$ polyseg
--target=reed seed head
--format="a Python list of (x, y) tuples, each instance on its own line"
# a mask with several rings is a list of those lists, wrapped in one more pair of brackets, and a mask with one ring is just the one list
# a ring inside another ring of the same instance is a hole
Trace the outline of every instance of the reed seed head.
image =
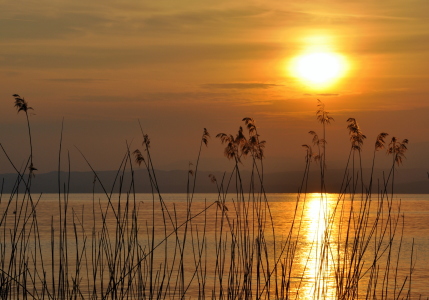
[(224, 155), (229, 159), (231, 159), (235, 157), (239, 162), (240, 160), (240, 159), (238, 155), (238, 148), (237, 143), (232, 135), (228, 135), (224, 133), (220, 133), (215, 136), (220, 139), (222, 144), (226, 144), (227, 145), (224, 151)]
[(192, 177), (194, 174), (194, 170), (192, 169), (193, 163), (191, 162), (189, 162), (189, 168), (188, 172)]
[(245, 119), (244, 117), (242, 121), (244, 121), (247, 128), (248, 128), (249, 134), (251, 136), (256, 134), (256, 127), (254, 119), (249, 117), (246, 117)]
[(347, 119), (348, 124), (349, 123), (347, 127), (349, 131), (349, 135), (353, 150), (361, 151), (364, 139), (366, 139), (366, 137), (361, 131), (359, 126), (357, 122), (354, 118), (351, 118)]
[(150, 140), (147, 134), (144, 134), (144, 139), (142, 145), (144, 145), (147, 149), (150, 148)]
[[(247, 125), (249, 132), (250, 137), (247, 140), (243, 132), (243, 127), (240, 126), (238, 132), (235, 137), (232, 135), (228, 135), (224, 133), (220, 133), (215, 136), (220, 139), (222, 144), (226, 144), (227, 145), (224, 151), (224, 155), (229, 159), (233, 158), (235, 157), (240, 163), (240, 157), (250, 154), (256, 159), (260, 159), (261, 160), (264, 156), (264, 150), (266, 141), (260, 141), (259, 136), (256, 131), (256, 127), (254, 127), (254, 123), (253, 119), (249, 118), (244, 118), (243, 120)], [(252, 126), (248, 127), (250, 123)]]
[(401, 142), (400, 143), (396, 137), (392, 137), (391, 141), (388, 146), (387, 153), (387, 154), (391, 154), (394, 155), (394, 160), (398, 166), (402, 164), (404, 158), (406, 158), (405, 153), (408, 150), (407, 145), (409, 143), (408, 139), (405, 139)]
[(138, 149), (136, 149), (133, 153), (135, 157), (135, 162), (140, 166), (143, 161), (144, 163), (144, 158), (140, 150)]
[(208, 138), (210, 138), (210, 135), (206, 128), (204, 128), (203, 132), (202, 141), (206, 146), (207, 148), (208, 144)]
[(29, 172), (30, 172), (30, 176), (36, 177), (35, 176), (34, 171), (38, 170), (38, 169), (34, 167), (33, 163), (32, 162), (28, 168)]
[(320, 143), (318, 136), (315, 131), (309, 131), (309, 134), (313, 136), (312, 143), (313, 141), (313, 145), (319, 145), (319, 141)]
[(384, 140), (388, 135), (388, 133), (381, 132), (378, 136), (377, 136), (375, 144), (375, 150), (377, 151), (384, 148), (385, 142), (385, 140)]
[(212, 183), (216, 183), (217, 181), (216, 177), (212, 174), (207, 175), (209, 176), (210, 180)]
[(317, 106), (318, 108), (316, 112), (317, 118), (318, 121), (323, 124), (330, 124), (331, 121), (334, 121), (334, 118), (328, 115), (330, 113), (325, 110), (325, 105), (319, 98)]
[(313, 157), (313, 152), (312, 147), (306, 144), (302, 145), (302, 146), (306, 151), (306, 160), (311, 161)]
[(14, 105), (17, 110), (18, 114), (20, 111), (24, 111), (26, 114), (29, 109), (32, 110), (33, 110), (33, 108), (28, 106), (28, 102), (22, 97), (22, 99), (18, 94), (14, 94), (13, 97), (15, 98), (15, 102)]

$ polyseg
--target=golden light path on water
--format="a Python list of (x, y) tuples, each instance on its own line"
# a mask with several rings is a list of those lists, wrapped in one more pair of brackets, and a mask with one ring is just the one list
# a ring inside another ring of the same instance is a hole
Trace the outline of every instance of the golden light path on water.
[(305, 201), (303, 209), (303, 224), (301, 233), (301, 237), (305, 239), (305, 246), (300, 249), (300, 259), (299, 263), (303, 270), (303, 285), (299, 292), (300, 299), (324, 299), (331, 300), (335, 299), (335, 274), (331, 264), (332, 260), (331, 253), (329, 253), (326, 242), (329, 238), (326, 234), (328, 230), (330, 215), (335, 202), (326, 194), (313, 193), (307, 195)]
[(314, 193), (305, 195), (300, 199), (301, 203), (298, 208), (300, 223), (300, 229), (297, 233), (298, 239), (293, 276), (296, 280), (292, 284), (291, 294), (292, 298), (301, 299), (322, 299), (326, 300), (343, 299), (368, 299), (369, 295), (378, 299), (396, 299), (395, 295), (407, 294), (403, 290), (405, 285), (409, 283), (412, 270), (408, 264), (413, 254), (413, 240), (408, 237), (408, 243), (402, 242), (399, 231), (401, 215), (397, 212), (391, 213), (392, 209), (399, 208), (398, 199), (378, 198), (369, 199), (361, 195), (322, 194)]

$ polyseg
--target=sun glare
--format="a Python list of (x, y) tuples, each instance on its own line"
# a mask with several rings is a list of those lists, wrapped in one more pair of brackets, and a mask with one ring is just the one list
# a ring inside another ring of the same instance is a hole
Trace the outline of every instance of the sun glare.
[(306, 83), (315, 87), (325, 87), (334, 83), (345, 74), (347, 67), (347, 63), (343, 56), (333, 52), (314, 52), (312, 53), (305, 53), (293, 59), (291, 66), (292, 75), (298, 78)]

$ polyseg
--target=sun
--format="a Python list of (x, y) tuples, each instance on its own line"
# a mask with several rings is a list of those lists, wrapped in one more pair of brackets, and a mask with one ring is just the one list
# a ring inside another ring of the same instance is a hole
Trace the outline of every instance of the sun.
[(345, 59), (342, 55), (332, 52), (314, 52), (310, 53), (306, 53), (296, 57), (292, 60), (291, 67), (291, 72), (293, 76), (298, 78), (308, 84), (314, 87), (326, 87), (331, 85), (337, 81), (337, 80), (345, 75), (347, 68), (347, 63)]

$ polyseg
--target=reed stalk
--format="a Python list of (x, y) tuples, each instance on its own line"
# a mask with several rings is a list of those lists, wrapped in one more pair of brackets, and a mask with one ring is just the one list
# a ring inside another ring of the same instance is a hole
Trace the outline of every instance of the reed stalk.
[[(33, 150), (27, 102), (18, 95), (14, 95), (16, 108), (26, 114), (30, 152), (24, 171), (17, 169), (1, 143), (3, 153), (16, 173), (16, 182), (10, 195), (0, 194), (0, 299), (251, 299), (298, 299), (305, 296), (314, 299), (412, 299), (412, 281), (416, 260), (414, 241), (406, 277), (400, 272), (404, 250), (404, 217), (394, 193), (395, 170), (402, 163), (409, 140), (398, 141), (395, 137), (390, 143), (387, 152), (392, 155), (392, 164), (386, 177), (375, 187), (374, 169), (376, 164), (376, 152), (384, 147), (385, 132), (377, 136), (369, 177), (363, 177), (362, 145), (365, 138), (354, 118), (347, 120), (351, 145), (339, 194), (334, 198), (326, 192), (327, 125), (333, 120), (322, 102), (318, 102), (316, 118), (322, 126), (322, 137), (311, 131), (313, 145), (303, 145), (305, 152), (302, 178), (288, 222), (280, 228), (273, 210), (276, 205), (264, 188), (264, 144), (253, 118), (244, 118), (245, 131), (241, 126), (236, 135), (221, 133), (217, 136), (225, 146), (224, 155), (231, 160), (231, 170), (218, 179), (211, 174), (210, 179), (215, 186), (215, 200), (209, 201), (196, 193), (203, 145), (207, 145), (209, 133), (203, 130), (195, 165), (187, 175), (187, 191), (182, 202), (176, 204), (165, 201), (151, 154), (149, 138), (140, 125), (144, 149), (131, 152), (128, 142), (111, 187), (102, 182), (100, 174), (85, 155), (79, 151), (93, 174), (92, 198), (87, 207), (74, 207), (70, 192), (71, 178), (71, 161), (69, 153), (65, 159), (62, 154), (64, 120), (61, 127), (58, 155), (58, 212), (48, 219), (50, 224), (41, 224), (38, 208), (44, 200), (42, 195), (34, 195), (30, 187), (34, 179)], [(308, 191), (313, 162), (319, 170), (320, 192), (316, 199)], [(312, 221), (317, 222), (314, 236), (309, 236), (307, 212), (315, 202), (319, 208)], [(142, 203), (136, 191), (136, 185), (147, 184), (151, 190), (147, 203)], [(138, 182), (135, 163), (147, 174), (147, 181)], [(250, 165), (249, 182), (245, 182), (243, 168), (246, 163)], [(63, 177), (61, 168), (62, 160), (68, 162), (67, 176)], [(42, 226), (49, 228), (44, 234)], [(100, 188), (103, 194), (95, 193)]]

